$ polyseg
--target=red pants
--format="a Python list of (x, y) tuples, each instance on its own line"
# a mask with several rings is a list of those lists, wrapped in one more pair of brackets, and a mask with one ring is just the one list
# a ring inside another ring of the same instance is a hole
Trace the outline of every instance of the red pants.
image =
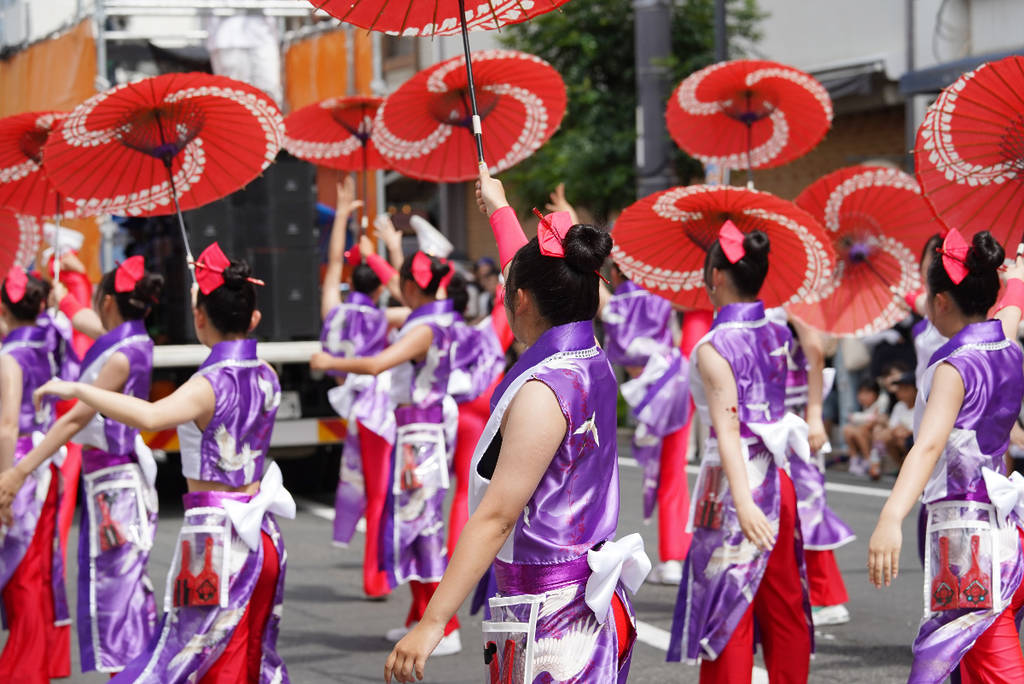
[[(410, 626), (419, 621), (424, 615), (426, 608), (439, 583), (426, 583), (413, 580), (409, 583), (412, 594), (412, 601), (405, 625)], [(457, 616), (453, 616), (447, 624), (445, 628), (444, 635), (446, 636), (459, 628), (459, 622)]]
[(689, 510), (689, 496), (686, 470), (689, 424), (679, 430), (665, 437), (661, 448), (658, 494), (659, 554), (661, 561), (681, 561), (685, 559), (693, 534), (685, 532)]
[(65, 568), (67, 568), (66, 557), (67, 541), (74, 516), (77, 502), (78, 486), (82, 462), (82, 448), (80, 444), (67, 443), (67, 453), (64, 462), (60, 468), (63, 480), (63, 488), (57, 521), (60, 543), (65, 555)]
[(767, 567), (752, 604), (740, 621), (726, 646), (716, 660), (701, 661), (700, 684), (750, 682), (754, 657), (754, 616), (757, 618), (769, 680), (773, 684), (804, 684), (808, 681), (811, 640), (805, 612), (800, 572), (795, 551), (796, 497), (792, 482), (780, 469), (781, 503), (779, 534), (768, 561)]
[(57, 468), (51, 465), (52, 480), (34, 535), (25, 556), (2, 591), (2, 599), (9, 630), (8, 640), (0, 657), (0, 682), (15, 684), (47, 684), (51, 678), (70, 677), (70, 625), (54, 626), (55, 612), (52, 592), (53, 548), (57, 511), (59, 476)]
[(805, 550), (805, 559), (809, 585), (811, 606), (831, 606), (845, 604), (849, 600), (846, 588), (832, 550), (821, 551)]
[(379, 537), (381, 520), (386, 500), (391, 464), (392, 445), (375, 433), (358, 424), (362, 467), (363, 472), (366, 502), (365, 513), (366, 527), (363, 572), (364, 591), (368, 597), (386, 596), (390, 591), (387, 574), (379, 568)]
[[(1008, 607), (997, 617), (995, 621), (977, 640), (973, 646), (963, 657), (960, 663), (961, 684), (1016, 684), (1024, 681), (1024, 656), (1021, 651), (1019, 637), (1014, 620), (1014, 614), (1024, 606), (1024, 581), (1014, 594)], [(1022, 539), (1022, 550), (1024, 550), (1024, 533), (1017, 530)]]
[(280, 563), (277, 551), (269, 535), (264, 532), (262, 536), (263, 556), (263, 566), (248, 605), (225, 650), (202, 678), (199, 684), (236, 684), (243, 682), (259, 684), (264, 633), (272, 610), (280, 571)]

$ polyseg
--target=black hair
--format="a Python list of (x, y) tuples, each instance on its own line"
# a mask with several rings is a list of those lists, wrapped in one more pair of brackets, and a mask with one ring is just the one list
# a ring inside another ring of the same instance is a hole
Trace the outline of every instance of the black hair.
[(452, 301), (453, 309), (461, 315), (464, 315), (469, 302), (469, 295), (468, 282), (465, 276), (459, 271), (455, 271), (446, 289), (448, 299)]
[(928, 288), (932, 295), (947, 291), (963, 314), (967, 316), (985, 315), (996, 301), (1000, 286), (998, 270), (1005, 258), (1005, 250), (994, 238), (989, 231), (982, 231), (975, 235), (964, 261), (969, 274), (958, 284), (954, 284), (947, 273), (940, 254), (936, 254), (929, 268), (927, 275)]
[(236, 261), (232, 260), (223, 273), (224, 283), (207, 295), (200, 290), (197, 295), (196, 306), (204, 311), (218, 331), (223, 334), (244, 334), (248, 332), (256, 304), (256, 286), (248, 280), (252, 274), (249, 264), (243, 260)]
[(379, 278), (369, 266), (363, 262), (354, 267), (351, 276), (351, 283), (354, 291), (367, 295), (372, 295), (382, 284)]
[(526, 290), (533, 296), (541, 316), (553, 326), (592, 319), (596, 316), (599, 305), (599, 278), (596, 271), (601, 268), (612, 249), (612, 240), (607, 232), (588, 224), (575, 224), (568, 230), (563, 243), (565, 258), (542, 255), (537, 238), (531, 240), (517, 252), (510, 265), (506, 287), (506, 302), (516, 290)]
[(877, 381), (871, 378), (863, 379), (858, 385), (857, 390), (858, 393), (862, 391), (871, 391), (877, 395), (881, 395), (881, 390)]
[(923, 263), (926, 256), (930, 254), (934, 256), (936, 251), (941, 248), (943, 241), (943, 236), (939, 233), (935, 233), (928, 238), (920, 254), (919, 264)]
[(0, 287), (0, 300), (16, 320), (23, 322), (33, 322), (40, 314), (45, 306), (51, 288), (45, 281), (30, 274), (26, 274), (27, 280), (24, 296), (17, 302), (12, 302), (7, 292), (6, 286), (7, 282), (6, 277)]
[[(442, 280), (451, 272), (452, 268), (448, 263), (438, 258), (422, 252), (417, 252), (405, 259), (399, 272), (401, 281), (403, 282), (408, 281), (413, 283), (425, 294), (432, 297), (436, 294)], [(431, 271), (432, 276), (430, 281), (426, 287), (420, 287), (413, 276), (412, 269), (413, 262), (416, 256), (421, 253), (430, 259)]]
[(715, 268), (728, 273), (738, 293), (745, 297), (756, 297), (760, 291), (766, 277), (769, 266), (768, 256), (770, 249), (770, 242), (768, 236), (760, 230), (755, 230), (744, 235), (743, 246), (745, 254), (736, 264), (729, 262), (717, 238), (706, 254), (704, 269), (705, 283), (710, 284), (711, 269)]
[(154, 305), (158, 303), (164, 286), (164, 279), (162, 275), (146, 272), (136, 284), (133, 290), (129, 292), (118, 293), (115, 288), (116, 268), (104, 274), (99, 284), (96, 295), (100, 298), (109, 295), (113, 297), (116, 303), (119, 313), (124, 320), (136, 320), (145, 318), (151, 310)]

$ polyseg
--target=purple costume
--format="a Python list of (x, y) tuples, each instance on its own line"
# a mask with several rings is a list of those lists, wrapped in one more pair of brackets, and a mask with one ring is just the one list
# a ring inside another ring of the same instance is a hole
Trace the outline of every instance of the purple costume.
[[(155, 488), (156, 465), (138, 430), (98, 414), (73, 439), (83, 445), (83, 499), (78, 552), (78, 636), (83, 671), (118, 672), (144, 649), (155, 631), (158, 616), (147, 566), (155, 535), (158, 513)], [(116, 352), (129, 360), (129, 375), (121, 393), (148, 400), (151, 380), (153, 344), (141, 319), (126, 322), (96, 340), (83, 361), (80, 382), (94, 383), (105, 365)]]
[(615, 621), (608, 612), (615, 593), (626, 609), (631, 623), (636, 624), (623, 586), (635, 592), (651, 567), (638, 534), (613, 542), (619, 510), (616, 428), (616, 382), (606, 356), (595, 344), (592, 322), (586, 320), (550, 328), (522, 355), (497, 388), (492, 399), (492, 413), (475, 451), (471, 468), (470, 507), (473, 511), (484, 497), (500, 451), (500, 427), (505, 413), (520, 388), (528, 381), (541, 381), (555, 394), (567, 425), (563, 441), (493, 564), (499, 594), (489, 599), (490, 620), (484, 623), (485, 661), (492, 673), (512, 670), (516, 684), (553, 683), (625, 682), (628, 673), (631, 648), (620, 662)]
[(601, 316), (605, 331), (605, 349), (609, 362), (628, 367), (643, 367), (640, 375), (624, 383), (620, 388), (638, 423), (632, 439), (632, 452), (644, 472), (643, 512), (645, 520), (651, 519), (657, 500), (662, 439), (683, 427), (688, 419), (690, 398), (687, 384), (688, 364), (675, 344), (669, 325), (673, 311), (669, 302), (641, 288), (631, 281), (625, 281), (616, 290), (602, 311)]
[(505, 355), (489, 317), (474, 326), (468, 324), (456, 313), (453, 324), (454, 334), (451, 350), (451, 368), (448, 391), (458, 405), (478, 398), (490, 387), (503, 371), (505, 362)]
[[(184, 519), (169, 572), (162, 624), (144, 652), (130, 663), (113, 681), (161, 684), (198, 681), (220, 657), (250, 603), (250, 597), (264, 567), (262, 533), (268, 534), (278, 553), (279, 569), (273, 607), (263, 633), (259, 683), (289, 683), (288, 673), (276, 647), (283, 596), (286, 556), (281, 534), (274, 515), (294, 517), (295, 503), (283, 486), (279, 467), (273, 462), (266, 469), (257, 495), (217, 491), (186, 493)], [(184, 477), (239, 487), (256, 481), (262, 473), (280, 398), (280, 387), (275, 372), (256, 356), (256, 340), (242, 340), (217, 343), (197, 373), (211, 384), (216, 400), (214, 415), (203, 431), (192, 422), (178, 427)], [(217, 575), (216, 583), (200, 583), (198, 577), (211, 571)], [(194, 578), (182, 587), (184, 574), (191, 574)], [(197, 606), (196, 597), (211, 603)]]
[(429, 303), (414, 310), (398, 333), (399, 339), (417, 326), (428, 325), (434, 337), (423, 361), (404, 363), (392, 369), (391, 398), (395, 406), (397, 431), (390, 486), (382, 518), (380, 543), (381, 569), (387, 572), (391, 589), (411, 580), (426, 582), (438, 582), (447, 566), (443, 505), (449, 485), (450, 456), (454, 445), (457, 407), (448, 392), (451, 369), (451, 348), (454, 340), (452, 303), (449, 299)]
[[(1000, 321), (992, 320), (968, 325), (933, 354), (922, 379), (923, 400), (918, 402), (915, 419), (916, 433), (937, 367), (945, 363), (954, 367), (964, 381), (965, 397), (946, 445), (921, 496), (927, 511), (924, 597), (925, 612), (913, 646), (914, 660), (909, 679), (911, 684), (933, 684), (942, 683), (975, 641), (1007, 606), (1024, 577), (1024, 565), (1017, 528), (1023, 521), (1015, 511), (1016, 491), (1009, 507), (994, 506), (997, 490), (1014, 487), (1005, 479), (1003, 457), (1009, 445), (1009, 436), (1024, 397), (1024, 377), (1021, 351), (1017, 344), (1006, 340)], [(990, 579), (990, 609), (963, 607), (972, 588), (963, 581), (974, 561)], [(947, 570), (960, 580), (958, 609), (934, 610), (935, 582)]]
[[(711, 330), (695, 347), (691, 355), (690, 386), (702, 422), (711, 425), (705, 391), (697, 363), (699, 346), (708, 342), (730, 364), (736, 380), (741, 443), (746, 459), (746, 474), (753, 499), (777, 532), (781, 504), (779, 468), (786, 469), (791, 456), (809, 460), (806, 422), (785, 409), (785, 392), (791, 334), (787, 328), (767, 320), (762, 302), (728, 304), (719, 310)], [(668, 661), (716, 659), (723, 650), (759, 588), (771, 553), (760, 550), (743, 534), (720, 460), (715, 433), (712, 427), (694, 491), (688, 525), (693, 528), (698, 501), (707, 496), (720, 503), (721, 521), (719, 527), (695, 527), (675, 610)], [(800, 528), (795, 531), (795, 548), (803, 590), (806, 621), (813, 645), (813, 634)]]
[[(365, 510), (366, 503), (358, 425), (370, 430), (392, 444), (395, 440), (394, 408), (390, 399), (391, 374), (387, 371), (376, 376), (332, 372), (343, 383), (327, 392), (329, 401), (338, 414), (348, 422), (335, 500), (335, 513), (333, 540), (336, 545), (347, 547)], [(324, 351), (337, 358), (351, 358), (377, 355), (387, 347), (388, 324), (384, 312), (375, 306), (371, 298), (359, 292), (352, 292), (344, 303), (339, 304), (330, 311), (323, 325), (321, 340)]]
[[(62, 337), (49, 323), (49, 319), (40, 318), (40, 324), (16, 328), (6, 336), (0, 349), (0, 355), (13, 357), (22, 370), (22, 399), (19, 414), (19, 436), (15, 447), (14, 464), (23, 459), (54, 422), (56, 398), (52, 397), (45, 398), (39, 412), (34, 409), (32, 397), (34, 391), (62, 371)], [(12, 502), (13, 525), (9, 526), (0, 523), (0, 591), (5, 587), (24, 557), (32, 541), (49, 491), (55, 477), (58, 490), (56, 506), (60, 505), (62, 483), (60, 479), (59, 463), (63, 460), (63, 449), (54, 457), (46, 460), (28, 476)], [(52, 566), (52, 592), (56, 626), (70, 624), (64, 579), (63, 552), (56, 527), (54, 531)]]

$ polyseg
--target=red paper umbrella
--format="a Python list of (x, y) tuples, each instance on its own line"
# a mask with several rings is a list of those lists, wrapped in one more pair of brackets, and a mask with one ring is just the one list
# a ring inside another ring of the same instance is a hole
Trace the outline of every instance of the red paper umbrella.
[(371, 139), (374, 117), (384, 98), (356, 96), (332, 98), (304, 107), (288, 115), (284, 120), (285, 130), (284, 147), (295, 156), (315, 164), (346, 171), (363, 171), (389, 168), (387, 163), (377, 150)]
[(828, 237), (818, 222), (806, 212), (793, 204), (768, 193), (730, 186), (697, 186), (672, 188), (639, 200), (624, 211), (616, 222), (612, 234), (615, 245), (611, 256), (627, 276), (647, 289), (683, 307), (694, 309), (712, 308), (704, 287), (704, 263), (706, 254), (726, 220), (730, 220), (744, 233), (762, 229), (770, 241), (770, 268), (760, 295), (766, 306), (776, 306), (792, 301), (814, 300), (828, 293), (831, 283), (834, 254)]
[(43, 147), (51, 133), (68, 113), (48, 111), (24, 113), (0, 119), (0, 206), (19, 213), (39, 217), (52, 217), (59, 213), (67, 216), (70, 208), (59, 202), (57, 192), (44, 171), (42, 164)]
[(116, 87), (91, 98), (69, 113), (57, 135), (51, 136), (44, 149), (44, 161), (52, 181), (74, 207), (92, 213), (110, 213), (133, 216), (163, 215), (176, 210), (190, 263), (191, 255), (180, 211), (204, 205), (243, 187), (273, 161), (282, 143), (283, 123), (278, 107), (263, 92), (247, 84), (225, 77), (199, 73), (171, 73)]
[(984, 65), (964, 75), (943, 91), (927, 113), (919, 130), (915, 150), (916, 173), (927, 199), (937, 214), (948, 227), (957, 227), (967, 238), (982, 230), (989, 230), (1004, 244), (1021, 241), (1024, 228), (1024, 57), (1015, 56)]
[(344, 21), (364, 28), (398, 36), (441, 36), (459, 33), (463, 24), (461, 17), (467, 30), (493, 30), (509, 24), (519, 23), (557, 8), (569, 0), (470, 0), (470, 9), (464, 9), (465, 0), (309, 0), (317, 7)]
[(737, 60), (714, 64), (691, 75), (679, 85), (669, 100), (666, 116), (669, 133), (682, 150), (704, 162), (735, 169), (755, 169), (779, 166), (800, 157), (819, 143), (830, 127), (833, 112), (829, 93), (815, 78), (799, 70), (776, 62), (753, 60)]
[(37, 220), (33, 217), (4, 209), (0, 209), (0, 281), (4, 277), (12, 265), (16, 264), (25, 267), (32, 263), (39, 249), (41, 238), (41, 227)]
[[(379, 110), (373, 133), (373, 141), (395, 170), (412, 177), (439, 182), (457, 182), (478, 177), (478, 163), (475, 151), (464, 56), (458, 56), (419, 72), (387, 98)], [(555, 69), (538, 57), (517, 51), (492, 50), (473, 53), (473, 59), (482, 124), (484, 152), (492, 174), (513, 166), (535, 152), (558, 128), (566, 108), (566, 95), (563, 81)]]
[(938, 226), (914, 178), (901, 171), (882, 167), (854, 166), (833, 172), (813, 183), (796, 198), (796, 204), (807, 211), (824, 226), (831, 237), (837, 259), (832, 294), (812, 304), (794, 303), (787, 307), (790, 313), (813, 328), (839, 335), (868, 335), (887, 329), (907, 315), (902, 296), (920, 286), (918, 255), (928, 238), (938, 230)]

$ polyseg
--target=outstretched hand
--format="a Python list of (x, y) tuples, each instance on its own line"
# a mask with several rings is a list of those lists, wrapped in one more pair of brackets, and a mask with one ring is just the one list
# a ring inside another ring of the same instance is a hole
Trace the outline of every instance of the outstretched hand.
[(483, 214), (489, 216), (498, 210), (509, 205), (503, 186), (500, 180), (492, 178), (485, 164), (481, 163), (479, 167), (480, 174), (477, 183), (476, 192), (477, 204)]
[(432, 627), (420, 622), (402, 639), (395, 646), (387, 660), (385, 668), (385, 681), (390, 683), (393, 676), (397, 682), (408, 683), (423, 679), (427, 660), (444, 635), (443, 625), (439, 627)]
[(9, 468), (0, 475), (0, 522), (9, 526), (13, 523), (13, 500), (24, 484), (25, 478), (17, 468)]
[(578, 216), (573, 206), (567, 200), (565, 194), (565, 183), (559, 183), (556, 188), (549, 196), (550, 202), (545, 206), (549, 212), (564, 211), (568, 212), (574, 225), (579, 223)]
[(355, 182), (354, 178), (351, 174), (347, 174), (336, 182), (336, 212), (349, 214), (354, 210), (363, 206), (362, 200), (356, 199)]
[(877, 588), (890, 585), (893, 580), (898, 576), (899, 568), (899, 559), (902, 542), (902, 532), (899, 525), (880, 519), (869, 541), (868, 571), (869, 581)]
[(76, 383), (57, 379), (51, 379), (33, 392), (33, 402), (37, 411), (41, 409), (43, 399), (47, 396), (55, 396), (63, 400), (77, 398), (74, 396)]

